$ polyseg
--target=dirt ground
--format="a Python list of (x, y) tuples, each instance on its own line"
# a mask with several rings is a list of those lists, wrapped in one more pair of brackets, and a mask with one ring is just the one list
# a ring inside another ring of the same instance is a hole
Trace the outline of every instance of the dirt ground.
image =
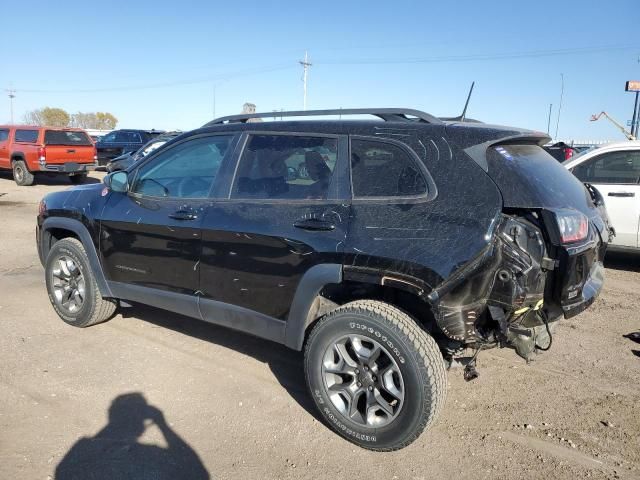
[[(86, 478), (117, 478), (119, 458), (136, 458), (135, 465), (128, 464), (130, 478), (164, 478), (162, 474), (176, 468), (184, 478), (260, 478), (372, 478), (389, 479), (640, 478), (640, 346), (623, 336), (640, 329), (640, 256), (611, 256), (608, 260), (604, 292), (594, 306), (576, 318), (560, 323), (551, 350), (528, 365), (510, 350), (492, 350), (479, 355), (479, 379), (465, 383), (460, 369), (449, 371), (448, 403), (436, 424), (407, 449), (391, 453), (372, 453), (346, 442), (318, 421), (304, 386), (301, 355), (272, 343), (155, 309), (139, 307), (127, 309), (107, 323), (86, 329), (71, 328), (58, 319), (47, 299), (42, 268), (35, 249), (34, 231), (37, 202), (45, 193), (69, 187), (67, 179), (45, 179), (34, 187), (17, 187), (8, 174), (0, 175), (0, 438), (0, 479), (68, 479), (68, 464), (82, 465)], [(122, 452), (125, 438), (140, 438), (133, 452)]]

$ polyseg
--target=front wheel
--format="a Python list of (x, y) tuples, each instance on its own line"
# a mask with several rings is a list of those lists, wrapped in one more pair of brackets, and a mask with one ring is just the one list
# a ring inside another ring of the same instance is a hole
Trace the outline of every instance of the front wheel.
[(305, 376), (312, 396), (322, 416), (335, 431), (348, 440), (364, 448), (381, 451), (397, 450), (411, 444), (433, 421), (445, 402), (447, 382), (444, 360), (436, 343), (410, 316), (393, 306), (380, 301), (362, 300), (349, 303), (331, 312), (320, 320), (310, 333), (305, 353)]
[(114, 300), (102, 298), (83, 245), (80, 241), (74, 238), (65, 238), (55, 243), (48, 254), (45, 266), (46, 284), (51, 304), (62, 320), (71, 325), (78, 327), (85, 327), (105, 321), (112, 316), (116, 308)]

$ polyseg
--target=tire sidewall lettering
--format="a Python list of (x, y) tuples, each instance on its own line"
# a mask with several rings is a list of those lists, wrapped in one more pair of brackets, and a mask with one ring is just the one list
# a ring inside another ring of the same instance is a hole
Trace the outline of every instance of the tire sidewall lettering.
[(364, 332), (368, 333), (384, 343), (397, 358), (401, 364), (405, 364), (406, 361), (404, 356), (389, 338), (384, 334), (378, 330), (375, 326), (373, 327), (366, 325), (362, 322), (357, 322), (351, 321), (348, 326), (353, 330)]

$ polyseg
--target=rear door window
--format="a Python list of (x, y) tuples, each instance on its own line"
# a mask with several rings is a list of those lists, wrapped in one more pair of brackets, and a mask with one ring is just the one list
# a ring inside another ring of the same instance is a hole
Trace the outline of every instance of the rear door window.
[(9, 134), (9, 130), (7, 129), (0, 129), (0, 142), (6, 141), (8, 138)]
[(605, 153), (593, 159), (588, 160), (580, 164), (573, 169), (574, 175), (584, 182), (600, 184), (637, 184), (640, 179), (640, 150), (628, 150)]
[(421, 170), (408, 151), (395, 144), (380, 141), (359, 139), (351, 139), (351, 165), (353, 194), (354, 198), (381, 197), (407, 197), (423, 195), (427, 193), (427, 183)]
[(115, 142), (120, 143), (141, 143), (140, 135), (136, 132), (117, 132), (116, 135)]
[(89, 146), (93, 144), (85, 132), (73, 131), (65, 131), (47, 130), (45, 133), (45, 145), (66, 145)]
[(232, 191), (232, 198), (259, 199), (326, 199), (330, 190), (337, 159), (338, 138), (307, 136), (281, 135), (256, 135), (250, 135), (240, 160)]
[(37, 140), (39, 131), (35, 130), (17, 129), (15, 132), (15, 141), (23, 143), (35, 143)]

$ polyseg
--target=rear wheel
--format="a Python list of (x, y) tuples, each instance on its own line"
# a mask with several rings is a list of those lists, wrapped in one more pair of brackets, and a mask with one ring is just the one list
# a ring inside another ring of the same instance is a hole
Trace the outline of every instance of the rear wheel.
[(29, 171), (24, 161), (22, 160), (17, 160), (12, 163), (13, 177), (17, 185), (22, 186), (28, 186), (33, 185), (35, 178), (33, 174)]
[(87, 177), (87, 173), (83, 173), (81, 174), (70, 175), (69, 179), (72, 184), (80, 184), (84, 183)]
[(445, 401), (447, 380), (443, 358), (435, 341), (407, 314), (393, 306), (379, 301), (363, 300), (347, 304), (333, 311), (319, 321), (310, 334), (305, 353), (305, 374), (311, 394), (322, 416), (333, 429), (348, 440), (367, 449), (385, 451), (400, 449), (410, 444), (432, 423)]
[(74, 238), (65, 238), (55, 243), (48, 254), (45, 267), (47, 289), (50, 301), (56, 312), (66, 323), (78, 327), (85, 327), (105, 321), (112, 316), (117, 306), (113, 300), (105, 299), (101, 296), (82, 243)]

